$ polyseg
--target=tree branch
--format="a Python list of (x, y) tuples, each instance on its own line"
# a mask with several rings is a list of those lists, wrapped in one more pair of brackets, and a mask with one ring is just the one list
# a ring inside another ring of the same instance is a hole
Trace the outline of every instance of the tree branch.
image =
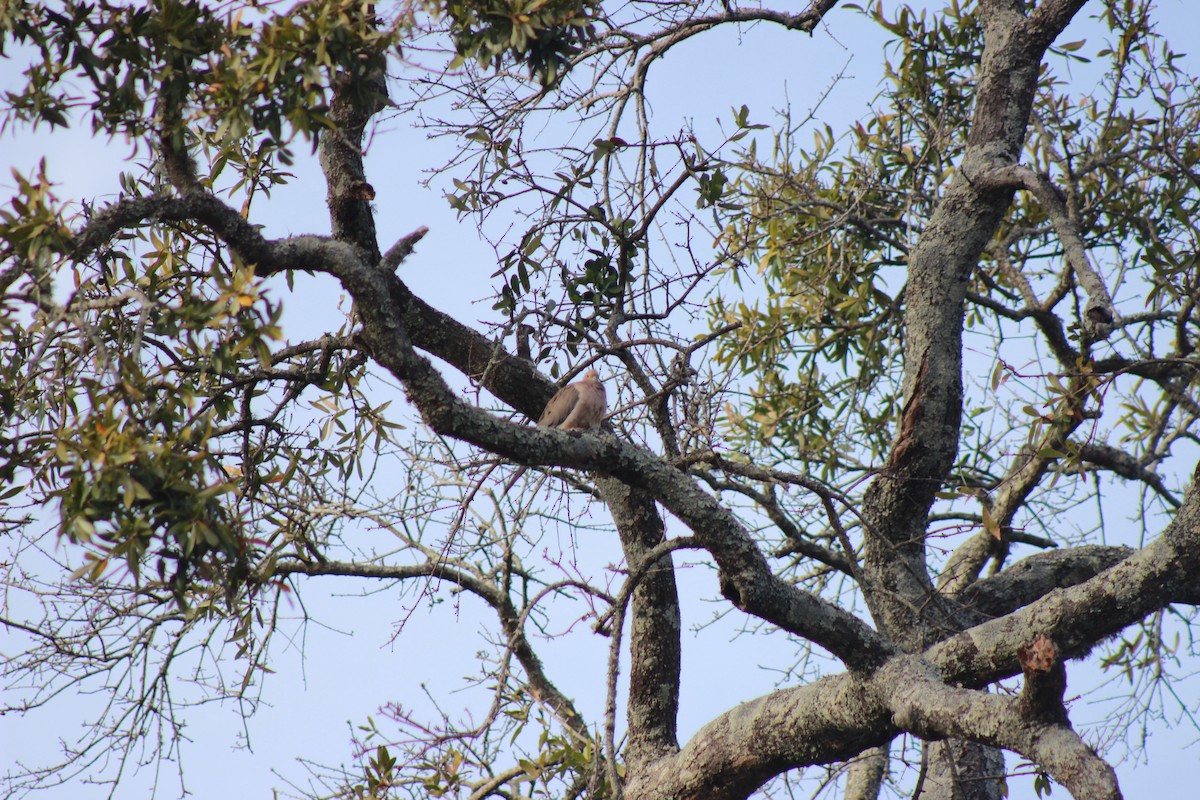
[(1016, 649), (1041, 633), (1053, 639), (1064, 659), (1084, 655), (1098, 642), (1173, 602), (1200, 603), (1200, 592), (1193, 577), (1200, 571), (1200, 491), (1190, 490), (1172, 520), (1154, 541), (1084, 583), (1054, 591), (1016, 612), (976, 626), (928, 648), (925, 656), (939, 667), (946, 682), (976, 688), (1017, 672)]
[(1092, 340), (1103, 340), (1113, 331), (1116, 320), (1116, 313), (1110, 296), (1102, 278), (1089, 262), (1086, 247), (1075, 223), (1071, 219), (1063, 197), (1047, 176), (1038, 174), (1024, 166), (1015, 164), (994, 169), (976, 177), (975, 182), (984, 191), (1011, 189), (1023, 189), (1033, 194), (1049, 217), (1063, 245), (1064, 256), (1078, 283), (1089, 297), (1081, 322), (1085, 331)]
[[(697, 486), (694, 480), (650, 453), (614, 438), (529, 428), (502, 421), (459, 399), (428, 361), (416, 353), (400, 312), (407, 304), (407, 291), (396, 276), (360, 264), (335, 274), (354, 299), (363, 318), (363, 337), (377, 361), (403, 383), (409, 398), (435, 432), (472, 443), (518, 463), (560, 465), (601, 472), (645, 490), (689, 526), (720, 566), (721, 590), (737, 607), (824, 647), (849, 664), (860, 667), (878, 663), (893, 650), (888, 642), (851, 614), (829, 602), (793, 587), (774, 575), (756, 543), (731, 512)], [(505, 362), (526, 369), (519, 360), (507, 356)]]
[(1111, 471), (1122, 478), (1141, 482), (1152, 489), (1161, 499), (1173, 508), (1179, 508), (1180, 500), (1167, 488), (1159, 475), (1128, 453), (1110, 445), (1099, 442), (1087, 442), (1080, 448), (1079, 459)]
[(284, 559), (274, 565), (272, 576), (302, 575), (311, 576), (347, 576), (396, 580), (420, 578), (449, 582), (470, 592), (485, 602), (498, 616), (509, 650), (521, 665), (535, 697), (549, 707), (566, 729), (580, 741), (591, 741), (591, 736), (585, 721), (570, 699), (563, 694), (549, 678), (524, 632), (524, 618), (513, 605), (508, 595), (495, 585), (439, 560), (407, 566), (357, 562), (331, 562), (309, 563)]
[(1134, 552), (1131, 548), (1095, 545), (1038, 553), (1016, 562), (998, 574), (973, 583), (953, 595), (953, 599), (978, 616), (979, 622), (1006, 615), (1040, 598), (1057, 589), (1080, 584), (1128, 557)]
[(1121, 796), (1114, 771), (1069, 726), (1061, 722), (1027, 718), (1017, 700), (985, 692), (956, 688), (943, 683), (927, 665), (913, 658), (895, 659), (881, 673), (896, 671), (891, 675), (881, 674), (875, 681), (890, 688), (888, 703), (899, 726), (928, 740), (947, 738), (963, 739), (1003, 748), (1022, 754), (1044, 769), (1079, 800), (1119, 800)]

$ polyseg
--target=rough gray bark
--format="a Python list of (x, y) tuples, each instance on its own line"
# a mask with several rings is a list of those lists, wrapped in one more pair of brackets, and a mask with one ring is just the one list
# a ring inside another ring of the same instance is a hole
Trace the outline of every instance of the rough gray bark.
[(1006, 795), (1004, 758), (997, 748), (957, 739), (927, 742), (923, 753), (922, 768), (924, 772), (918, 800), (1000, 800)]
[[(876, 623), (907, 651), (917, 652), (967, 623), (930, 581), (924, 539), (929, 510), (956, 457), (962, 402), (962, 333), (967, 287), (975, 266), (1011, 199), (1011, 187), (994, 188), (978, 184), (973, 177), (1014, 166), (1021, 154), (1043, 53), (1083, 3), (1044, 3), (1027, 18), (1020, 3), (984, 2), (980, 5), (986, 43), (978, 78), (974, 119), (962, 165), (910, 256), (905, 312), (904, 414), (885, 468), (869, 489), (864, 503), (866, 597)], [(1003, 773), (1001, 754), (981, 744), (952, 741), (930, 745), (923, 798), (976, 797), (986, 800), (998, 796), (1000, 783), (990, 776)], [(952, 580), (951, 591), (965, 584)]]
[(868, 749), (847, 764), (848, 772), (844, 800), (877, 800), (887, 773), (889, 754), (889, 749), (886, 745)]

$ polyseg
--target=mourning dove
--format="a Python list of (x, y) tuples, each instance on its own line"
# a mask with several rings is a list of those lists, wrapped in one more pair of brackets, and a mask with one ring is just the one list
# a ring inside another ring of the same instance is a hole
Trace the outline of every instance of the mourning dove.
[(604, 418), (607, 406), (605, 389), (595, 369), (588, 369), (580, 380), (561, 388), (547, 404), (538, 422), (539, 426), (564, 430), (575, 430), (586, 431), (596, 429)]
[[(561, 388), (549, 401), (538, 421), (538, 426), (563, 430), (591, 431), (598, 427), (604, 418), (607, 408), (606, 393), (595, 369), (591, 369), (585, 372), (581, 380)], [(505, 495), (530, 468), (522, 465), (504, 485)]]

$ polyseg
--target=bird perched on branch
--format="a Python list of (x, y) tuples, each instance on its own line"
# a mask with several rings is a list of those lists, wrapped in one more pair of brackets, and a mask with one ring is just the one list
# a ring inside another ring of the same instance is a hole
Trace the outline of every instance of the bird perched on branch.
[(539, 426), (564, 430), (575, 430), (586, 431), (596, 429), (603, 420), (607, 409), (606, 391), (595, 369), (588, 369), (581, 379), (560, 389), (547, 404), (538, 422)]
[[(538, 421), (538, 426), (563, 430), (591, 431), (598, 428), (604, 418), (607, 408), (606, 392), (595, 369), (588, 369), (580, 380), (561, 388), (547, 404)], [(528, 471), (529, 467), (522, 465), (505, 484), (503, 493), (507, 494), (521, 477)]]

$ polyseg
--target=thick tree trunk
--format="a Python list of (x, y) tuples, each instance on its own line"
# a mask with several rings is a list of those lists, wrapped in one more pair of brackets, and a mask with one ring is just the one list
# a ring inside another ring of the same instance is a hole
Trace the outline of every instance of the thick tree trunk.
[(1006, 795), (1003, 753), (994, 747), (959, 740), (926, 743), (923, 759), (924, 777), (917, 800), (1002, 800)]
[(847, 770), (846, 788), (844, 796), (844, 800), (878, 800), (883, 783), (887, 775), (890, 752), (890, 744), (867, 749), (859, 756), (849, 762)]

